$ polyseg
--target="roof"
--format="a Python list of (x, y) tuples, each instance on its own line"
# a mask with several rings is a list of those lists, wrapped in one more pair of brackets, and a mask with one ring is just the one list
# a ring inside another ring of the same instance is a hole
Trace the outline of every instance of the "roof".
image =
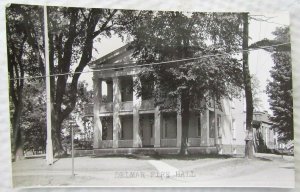
[(133, 61), (132, 57), (131, 57), (133, 50), (129, 48), (130, 43), (125, 45), (107, 54), (96, 60), (89, 63), (89, 66), (92, 68), (101, 68), (112, 67), (116, 65), (117, 64), (121, 64), (132, 63)]
[(253, 112), (253, 119), (254, 123), (263, 123), (272, 124), (271, 120), (270, 119), (270, 115), (266, 112)]

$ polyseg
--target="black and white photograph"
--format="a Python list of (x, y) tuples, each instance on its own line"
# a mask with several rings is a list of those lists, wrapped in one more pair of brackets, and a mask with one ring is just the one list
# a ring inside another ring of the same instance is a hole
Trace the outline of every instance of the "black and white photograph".
[(219, 11), (195, 11), (140, 9), (116, 9), (101, 7), (53, 5), (11, 3), (5, 6), (5, 35), (7, 63), (2, 63), (7, 69), (9, 109), (10, 156), (13, 188), (40, 187), (256, 187), (295, 188), (293, 90), (293, 79), (291, 50), (290, 17), (289, 12)]

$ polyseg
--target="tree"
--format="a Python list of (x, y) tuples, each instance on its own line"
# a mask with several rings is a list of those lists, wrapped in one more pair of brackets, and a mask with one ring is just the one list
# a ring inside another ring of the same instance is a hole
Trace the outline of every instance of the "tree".
[(74, 138), (76, 138), (76, 136), (80, 136), (81, 139), (76, 139), (76, 145), (79, 142), (80, 147), (83, 148), (88, 149), (92, 148), (93, 134), (93, 119), (94, 118), (85, 116), (85, 109), (86, 105), (93, 102), (93, 90), (88, 90), (88, 83), (84, 81), (79, 81), (78, 84), (78, 95), (76, 104), (74, 110), (69, 114), (68, 118), (65, 119), (62, 124), (62, 144), (65, 151), (64, 150), (65, 154), (67, 151), (66, 149), (71, 147), (71, 139), (70, 135), (72, 126), (74, 129)]
[(37, 151), (45, 151), (46, 149), (46, 96), (45, 85), (43, 81), (32, 81), (34, 82), (26, 83), (24, 88), (23, 95), (23, 109), (21, 118), (20, 123), (21, 121), (21, 128), (24, 132), (24, 145), (23, 147), (25, 151), (33, 151), (34, 154)]
[[(43, 49), (43, 21), (42, 23), (43, 13), (41, 7), (37, 6), (30, 6), (11, 4), (6, 10), (7, 48), (8, 58), (9, 86), (9, 93), (11, 105), (11, 116), (12, 138), (12, 146), (13, 160), (15, 155), (16, 159), (23, 156), (23, 131), (21, 127), (21, 119), (23, 108), (23, 100), (25, 99), (23, 95), (23, 91), (26, 81), (25, 83), (24, 77), (36, 75), (44, 75)], [(38, 79), (41, 81), (44, 79)]]
[[(251, 83), (251, 79), (248, 61), (248, 52), (244, 51), (243, 54), (243, 77), (245, 89), (244, 88), (245, 93), (246, 107), (246, 129), (247, 131), (245, 141), (246, 141), (245, 148), (245, 157), (248, 158), (253, 158), (253, 129), (252, 125), (253, 115), (253, 101)], [(249, 33), (248, 28), (248, 13), (243, 13), (243, 35), (242, 48), (243, 50), (247, 50), (249, 49), (248, 44)]]
[[(227, 52), (237, 50), (241, 45), (241, 32), (239, 28), (242, 21), (241, 14), (225, 13), (193, 13), (171, 12), (162, 12), (143, 11), (139, 12), (135, 12), (130, 16), (132, 23), (126, 26), (128, 31), (132, 35), (134, 39), (131, 45), (134, 50), (133, 56), (136, 57), (142, 67), (144, 63), (166, 61), (164, 65), (154, 65), (150, 67), (144, 67), (140, 75), (140, 79), (147, 79), (154, 82), (155, 91), (153, 95), (156, 105), (163, 105), (172, 100), (173, 104), (182, 115), (182, 139), (180, 154), (187, 154), (187, 141), (189, 122), (189, 110), (197, 104), (202, 109), (206, 107), (206, 104), (199, 105), (199, 101), (208, 101), (213, 100), (217, 102), (224, 97), (239, 96), (239, 90), (243, 87), (242, 76), (242, 67), (238, 60), (233, 58)], [(180, 62), (169, 62), (167, 61), (190, 58), (192, 57), (199, 57), (199, 59), (187, 60)], [(138, 95), (142, 95), (142, 88), (138, 86), (140, 84), (136, 82)]]
[[(273, 123), (272, 127), (279, 132), (280, 139), (284, 141), (292, 140), (294, 139), (293, 120), (293, 100), (292, 93), (293, 95), (292, 80), (292, 72), (291, 57), (290, 46), (280, 46), (273, 49), (272, 57), (274, 62), (274, 66), (270, 72), (272, 80), (268, 82), (267, 88), (267, 92), (269, 96), (270, 107), (273, 112), (271, 119)], [(275, 38), (275, 42), (284, 43), (290, 43), (289, 32), (289, 27), (283, 28), (277, 28), (274, 32)]]
[(75, 111), (79, 114), (77, 115), (79, 122), (80, 120), (80, 124), (82, 124), (82, 130), (81, 130), (84, 137), (84, 140), (90, 142), (90, 144), (92, 144), (93, 138), (93, 118), (91, 117), (86, 117), (85, 114), (84, 110), (89, 103), (93, 103), (93, 94), (94, 94), (93, 90), (88, 90), (87, 86), (89, 85), (84, 81), (83, 82), (79, 82), (79, 89), (78, 98), (76, 106), (76, 110)]
[(289, 31), (289, 27), (281, 27), (276, 29), (272, 34), (276, 37), (273, 39), (264, 39), (253, 44), (250, 47), (254, 48), (259, 47), (266, 47), (263, 49), (268, 52), (272, 53), (272, 57), (274, 62), (274, 66), (270, 72), (272, 79), (267, 86), (267, 93), (270, 99), (269, 98), (270, 107), (273, 112), (273, 117), (270, 118), (273, 122), (273, 128), (279, 132), (280, 139), (284, 141), (290, 140), (294, 139), (293, 120), (293, 114), (292, 81), (291, 51), (290, 42)]
[(51, 78), (51, 88), (52, 118), (54, 146), (56, 152), (62, 151), (61, 138), (62, 123), (69, 115), (75, 107), (78, 90), (78, 81), (81, 73), (86, 66), (92, 59), (93, 44), (96, 39), (102, 36), (106, 36), (110, 37), (112, 33), (118, 31), (121, 18), (122, 14), (116, 10), (102, 9), (68, 8), (70, 7), (50, 7), (48, 12), (49, 24), (49, 30), (48, 34), (49, 38), (49, 46), (50, 68), (51, 74), (64, 74), (74, 72), (72, 75), (59, 75)]

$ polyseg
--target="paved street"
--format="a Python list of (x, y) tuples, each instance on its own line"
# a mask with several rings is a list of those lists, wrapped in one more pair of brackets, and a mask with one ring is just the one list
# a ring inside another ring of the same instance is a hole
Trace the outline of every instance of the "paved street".
[(45, 160), (41, 158), (24, 160), (13, 163), (13, 183), (15, 187), (30, 186), (127, 186), (201, 186), (205, 187), (214, 186), (238, 186), (243, 187), (248, 186), (263, 187), (261, 186), (284, 187), (294, 187), (294, 168), (293, 157), (284, 155), (283, 160), (280, 155), (260, 154), (256, 154), (257, 158), (253, 160), (249, 160), (242, 158), (192, 158), (188, 159), (176, 158), (163, 158), (155, 159), (147, 156), (129, 157), (75, 157), (75, 177), (71, 178), (71, 158), (56, 159), (56, 162), (51, 166), (47, 166)]

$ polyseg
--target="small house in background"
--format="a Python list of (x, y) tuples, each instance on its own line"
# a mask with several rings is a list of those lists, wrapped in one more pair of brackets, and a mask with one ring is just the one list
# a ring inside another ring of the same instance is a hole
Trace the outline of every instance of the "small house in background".
[[(89, 64), (89, 67), (93, 70), (94, 98), (94, 103), (88, 105), (86, 109), (86, 116), (90, 116), (94, 118), (94, 141), (93, 146), (95, 155), (114, 153), (121, 153), (125, 154), (142, 152), (143, 153), (178, 153), (181, 145), (182, 123), (181, 113), (171, 108), (166, 110), (162, 107), (154, 105), (154, 100), (149, 93), (155, 91), (153, 86), (146, 83), (140, 80), (143, 93), (141, 97), (138, 97), (134, 88), (134, 81), (138, 79), (138, 74), (141, 68), (134, 61), (131, 56), (132, 52), (127, 45), (118, 49)], [(224, 98), (217, 104), (210, 102), (206, 104), (206, 110), (201, 111), (195, 106), (190, 109), (190, 120), (188, 134), (188, 152), (193, 153), (238, 154), (243, 154), (245, 146), (245, 104), (244, 99), (235, 99), (231, 100)]]
[(272, 152), (277, 149), (278, 149), (278, 134), (274, 128), (272, 128), (272, 123), (270, 119), (270, 115), (266, 111), (262, 112), (257, 111), (253, 113), (253, 124), (254, 130), (253, 128), (255, 142), (254, 140), (254, 144), (255, 150), (257, 152)]

